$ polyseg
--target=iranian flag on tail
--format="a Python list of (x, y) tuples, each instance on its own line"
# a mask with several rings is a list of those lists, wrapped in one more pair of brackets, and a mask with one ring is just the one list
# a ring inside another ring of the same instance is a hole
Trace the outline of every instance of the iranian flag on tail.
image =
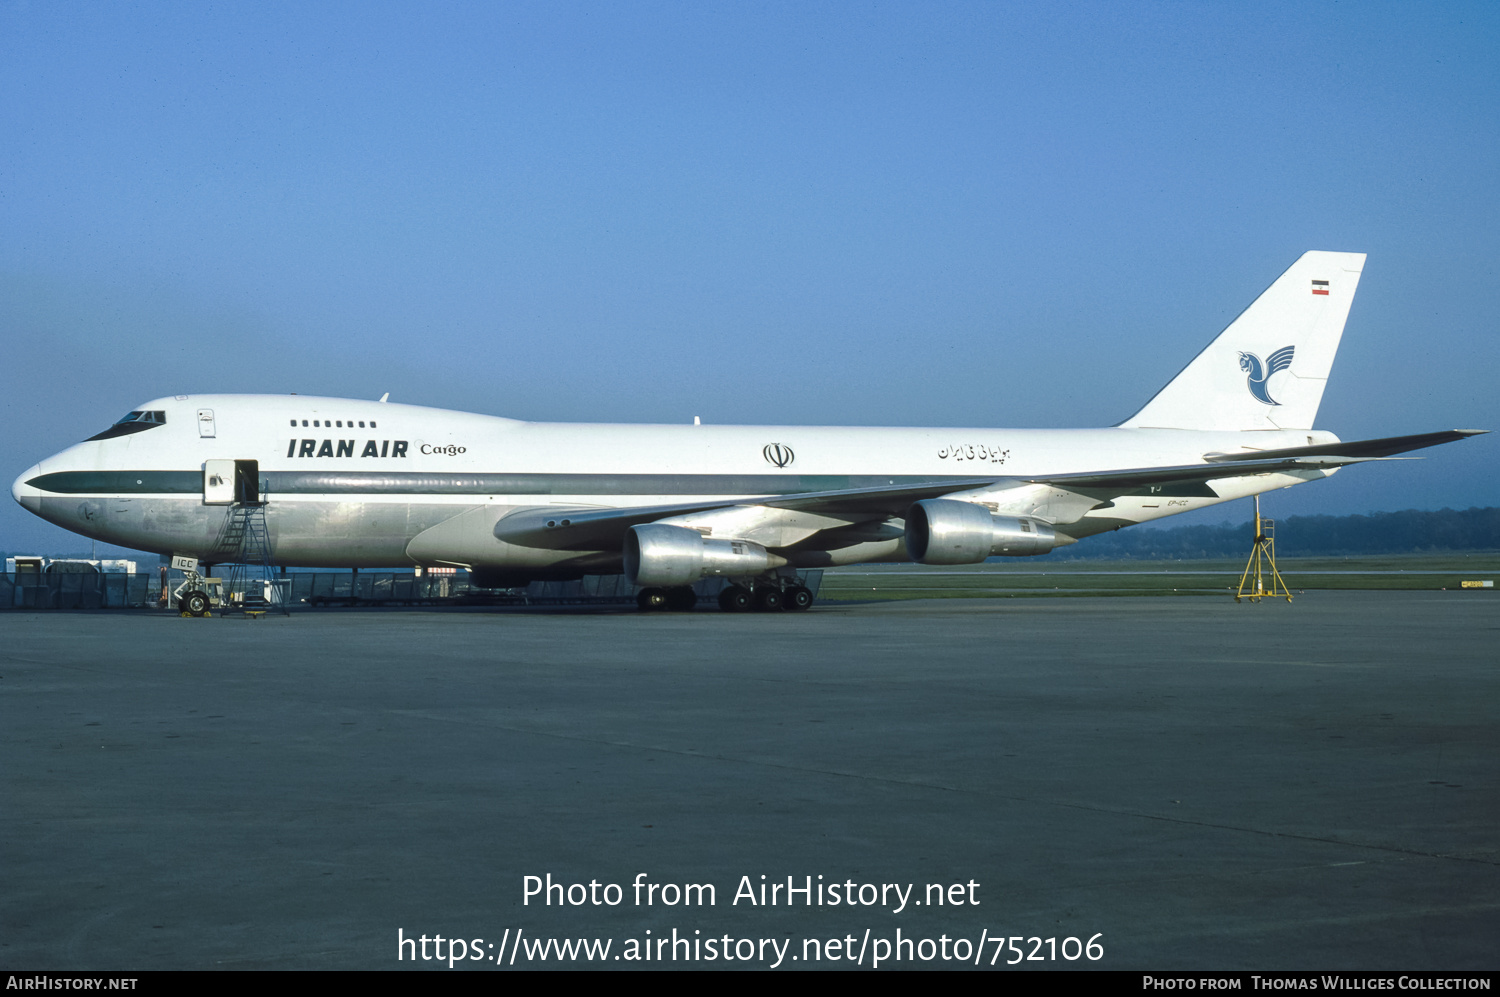
[(1329, 282), (1326, 280), (1312, 280), (1312, 294), (1317, 295), (1329, 295)]

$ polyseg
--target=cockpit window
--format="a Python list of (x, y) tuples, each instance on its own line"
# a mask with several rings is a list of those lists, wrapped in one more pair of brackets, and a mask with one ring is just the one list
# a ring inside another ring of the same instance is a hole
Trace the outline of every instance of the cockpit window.
[(166, 412), (158, 410), (153, 411), (132, 411), (117, 421), (115, 425), (132, 423), (166, 424)]
[(92, 442), (140, 432), (166, 424), (166, 412), (161, 410), (131, 411), (108, 429), (87, 439)]

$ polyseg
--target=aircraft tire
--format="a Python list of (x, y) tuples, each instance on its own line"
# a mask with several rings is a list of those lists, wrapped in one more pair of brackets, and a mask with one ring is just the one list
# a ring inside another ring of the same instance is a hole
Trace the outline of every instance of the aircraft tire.
[(789, 611), (804, 611), (810, 608), (814, 601), (813, 593), (808, 589), (802, 586), (792, 586), (783, 593), (783, 601), (782, 608)]
[(756, 610), (763, 612), (771, 612), (780, 610), (783, 605), (783, 596), (781, 591), (776, 588), (767, 587), (757, 589), (754, 594)]
[(668, 603), (667, 590), (659, 588), (647, 588), (640, 591), (637, 596), (637, 604), (639, 609), (643, 611), (653, 611), (665, 609)]
[(666, 609), (676, 612), (691, 611), (697, 606), (697, 595), (691, 587), (685, 586), (666, 589)]
[(720, 609), (727, 612), (742, 612), (751, 609), (755, 603), (751, 591), (739, 585), (731, 585), (722, 590), (718, 598)]
[(180, 610), (196, 617), (203, 617), (209, 609), (209, 601), (207, 596), (204, 592), (195, 591), (184, 595), (180, 602)]

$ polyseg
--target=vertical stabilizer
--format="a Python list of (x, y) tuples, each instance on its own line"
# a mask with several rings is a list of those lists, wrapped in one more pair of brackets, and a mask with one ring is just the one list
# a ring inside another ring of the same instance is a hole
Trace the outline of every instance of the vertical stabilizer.
[(1134, 416), (1119, 425), (1123, 427), (1228, 431), (1312, 428), (1365, 260), (1365, 254), (1315, 251), (1305, 253)]

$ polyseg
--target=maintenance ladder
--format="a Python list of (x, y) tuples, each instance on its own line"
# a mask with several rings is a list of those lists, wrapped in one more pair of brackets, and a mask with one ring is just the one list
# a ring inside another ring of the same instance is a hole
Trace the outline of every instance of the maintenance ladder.
[(1254, 497), (1255, 520), (1255, 537), (1251, 553), (1235, 596), (1236, 603), (1244, 599), (1257, 603), (1263, 598), (1284, 598), (1290, 603), (1292, 597), (1276, 566), (1275, 555), (1274, 520), (1261, 518), (1259, 495)]
[(212, 556), (214, 563), (231, 563), (225, 586), (226, 605), (221, 607), (220, 614), (238, 613), (254, 618), (274, 609), (289, 616), (286, 599), (269, 600), (266, 594), (277, 586), (276, 572), (272, 562), (265, 511), (267, 503), (258, 497), (256, 501), (237, 502), (230, 506), (228, 515), (213, 549)]

